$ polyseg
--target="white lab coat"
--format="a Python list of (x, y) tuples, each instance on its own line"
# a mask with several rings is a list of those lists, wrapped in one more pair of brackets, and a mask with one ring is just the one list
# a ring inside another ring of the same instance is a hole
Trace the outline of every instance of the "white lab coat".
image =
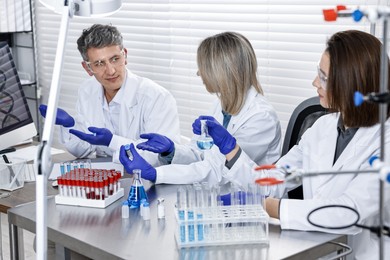
[[(70, 153), (77, 157), (85, 157), (96, 151), (98, 155), (105, 155), (113, 156), (113, 162), (119, 162), (119, 149), (121, 145), (132, 143), (137, 144), (146, 140), (140, 138), (141, 133), (159, 133), (168, 137), (175, 142), (180, 142), (180, 136), (179, 123), (176, 102), (172, 95), (165, 89), (151, 80), (136, 75), (127, 70), (127, 76), (125, 81), (117, 95), (121, 95), (121, 104), (120, 113), (119, 132), (113, 132), (113, 137), (108, 147), (92, 145), (69, 133), (69, 128), (61, 127), (61, 136), (62, 142)], [(88, 133), (88, 127), (93, 126), (101, 128), (108, 128), (109, 124), (105, 120), (103, 112), (103, 88), (99, 82), (93, 77), (83, 83), (79, 88), (75, 129)], [(157, 154), (141, 150), (137, 151), (150, 163), (155, 166), (159, 165)]]
[[(303, 178), (303, 186), (304, 200), (282, 199), (280, 206), (280, 222), (282, 229), (313, 231), (320, 231), (332, 233), (358, 234), (353, 237), (352, 244), (354, 251), (355, 259), (378, 259), (378, 243), (376, 235), (371, 235), (369, 231), (352, 228), (340, 230), (323, 229), (312, 226), (307, 220), (308, 213), (320, 206), (335, 204), (350, 206), (357, 210), (360, 215), (360, 223), (371, 226), (378, 221), (379, 193), (379, 183), (378, 174), (362, 174), (326, 175)], [(310, 129), (303, 134), (301, 141), (276, 163), (280, 165), (286, 165), (295, 166), (308, 172), (325, 171), (358, 170), (371, 169), (368, 161), (371, 156), (380, 154), (380, 128), (379, 124), (372, 127), (361, 127), (337, 160), (333, 166), (337, 135), (337, 124), (340, 113), (333, 113), (319, 118)], [(335, 208), (320, 220), (320, 224), (331, 226), (340, 225), (340, 221), (348, 218), (345, 210)], [(253, 164), (244, 153), (230, 171), (242, 171), (246, 168), (246, 174), (252, 174), (253, 179), (257, 177), (256, 173), (250, 171)], [(386, 121), (386, 151), (389, 156), (390, 143), (390, 120)], [(281, 186), (278, 193), (276, 189), (274, 195), (281, 197), (284, 192), (297, 186), (298, 184), (289, 187)], [(389, 225), (390, 198), (387, 194), (385, 203), (386, 207), (387, 223)], [(283, 177), (283, 173), (275, 171), (269, 171), (270, 176)], [(386, 247), (390, 248), (390, 241), (386, 237)], [(388, 155), (385, 161), (390, 162)]]
[[(227, 128), (228, 132), (234, 136), (243, 150), (247, 152), (252, 159), (258, 163), (273, 162), (277, 160), (280, 156), (281, 132), (279, 120), (274, 109), (268, 102), (264, 96), (256, 92), (253, 87), (248, 91), (244, 106), (238, 115), (232, 116)], [(172, 164), (158, 167), (156, 183), (189, 184), (196, 182), (207, 181), (211, 185), (218, 183), (223, 184), (230, 182), (240, 185), (240, 178), (241, 173), (229, 174), (225, 169), (225, 157), (215, 145), (209, 150), (202, 151), (197, 148), (196, 143), (198, 136), (194, 135), (189, 145), (175, 145), (175, 153)], [(218, 98), (209, 114), (222, 124), (223, 119), (221, 103)]]

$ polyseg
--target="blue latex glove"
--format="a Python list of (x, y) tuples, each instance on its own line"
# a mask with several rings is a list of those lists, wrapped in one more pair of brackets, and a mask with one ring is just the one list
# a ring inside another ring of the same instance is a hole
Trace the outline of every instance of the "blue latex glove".
[(110, 143), (112, 139), (113, 135), (109, 129), (103, 128), (89, 127), (88, 130), (95, 134), (87, 134), (83, 132), (73, 129), (69, 130), (70, 133), (89, 143), (94, 145), (98, 145), (109, 146)]
[(130, 160), (126, 152), (125, 147), (126, 146), (121, 146), (120, 151), (119, 159), (122, 164), (128, 173), (132, 173), (134, 169), (140, 169), (141, 171), (141, 177), (144, 179), (154, 182), (156, 181), (156, 169), (153, 167), (145, 160), (139, 155), (134, 146), (134, 144), (130, 144), (130, 151), (133, 157), (133, 160)]
[(222, 201), (224, 206), (228, 206), (231, 205), (231, 194), (229, 193), (227, 194), (225, 194), (220, 196), (220, 200)]
[[(219, 196), (221, 201), (222, 201), (224, 206), (228, 206), (231, 205), (231, 193), (230, 193)], [(246, 192), (242, 191), (238, 191), (236, 195), (237, 196), (238, 196), (239, 201), (236, 203), (239, 203), (241, 205), (245, 205), (246, 203)]]
[(174, 143), (167, 137), (159, 134), (153, 133), (150, 133), (146, 134), (141, 134), (140, 137), (144, 139), (148, 139), (148, 141), (141, 143), (140, 142), (137, 146), (138, 149), (150, 151), (156, 153), (171, 153), (174, 149)]
[[(65, 127), (72, 127), (75, 125), (75, 121), (72, 116), (71, 116), (65, 111), (63, 109), (57, 108), (57, 111), (55, 124), (57, 125), (61, 125)], [(41, 104), (39, 107), (40, 114), (45, 118), (46, 117), (47, 109), (47, 105)]]
[(208, 132), (209, 134), (213, 139), (215, 145), (219, 147), (220, 152), (225, 155), (229, 153), (235, 148), (236, 144), (236, 140), (213, 116), (200, 116), (199, 118), (195, 120), (192, 126), (193, 128), (193, 133), (199, 135), (200, 135), (200, 133), (201, 125), (200, 120), (206, 120), (206, 124), (208, 128)]

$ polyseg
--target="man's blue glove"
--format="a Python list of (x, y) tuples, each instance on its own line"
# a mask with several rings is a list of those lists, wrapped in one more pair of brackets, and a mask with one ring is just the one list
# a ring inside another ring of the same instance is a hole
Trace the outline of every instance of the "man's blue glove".
[[(57, 111), (55, 124), (57, 125), (61, 125), (65, 127), (72, 127), (75, 125), (75, 121), (72, 116), (71, 116), (65, 111), (63, 109), (57, 108)], [(39, 107), (40, 114), (45, 118), (46, 117), (47, 109), (47, 105), (41, 104)]]
[(103, 128), (89, 127), (88, 130), (95, 134), (87, 134), (83, 132), (73, 129), (69, 130), (70, 133), (89, 143), (94, 145), (98, 145), (109, 146), (110, 143), (112, 139), (113, 135), (109, 129)]
[(193, 128), (193, 133), (199, 135), (200, 135), (201, 131), (201, 124), (200, 120), (206, 120), (206, 124), (208, 128), (208, 132), (209, 134), (213, 139), (215, 145), (219, 147), (220, 152), (225, 155), (229, 153), (235, 148), (236, 144), (236, 140), (213, 116), (200, 116), (199, 118), (195, 120), (192, 126)]
[(167, 153), (167, 154), (171, 153), (174, 149), (174, 143), (167, 137), (159, 134), (153, 133), (150, 133), (146, 134), (141, 134), (140, 137), (144, 139), (148, 139), (148, 141), (141, 143), (140, 142), (137, 146), (138, 149), (150, 151), (156, 153)]
[(130, 160), (129, 157), (126, 152), (125, 146), (121, 145), (119, 159), (122, 164), (126, 170), (127, 172), (131, 174), (135, 169), (140, 169), (141, 171), (141, 177), (152, 182), (156, 182), (156, 169), (153, 167), (145, 160), (139, 155), (134, 146), (134, 144), (130, 144), (130, 151), (133, 157), (133, 160)]

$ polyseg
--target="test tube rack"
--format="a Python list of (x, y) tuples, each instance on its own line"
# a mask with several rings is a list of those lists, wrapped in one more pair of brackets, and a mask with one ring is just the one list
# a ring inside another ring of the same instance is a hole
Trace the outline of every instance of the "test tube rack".
[(69, 197), (58, 195), (55, 196), (55, 203), (58, 204), (68, 205), (79, 206), (88, 207), (101, 208), (105, 208), (117, 200), (124, 196), (124, 189), (120, 188), (117, 192), (109, 196), (103, 200), (94, 200), (82, 198), (73, 197)]
[(176, 221), (175, 236), (178, 247), (181, 248), (207, 246), (247, 244), (269, 244), (268, 229), (269, 216), (260, 204), (255, 205), (245, 205), (219, 206), (195, 209), (191, 212), (193, 210), (181, 210), (175, 209)]
[(120, 198), (124, 196), (124, 189), (120, 187), (119, 177), (121, 177), (121, 173), (114, 170), (98, 169), (75, 168), (67, 172), (57, 178), (59, 189), (59, 195), (54, 196), (56, 204), (90, 207), (101, 208), (105, 208)]

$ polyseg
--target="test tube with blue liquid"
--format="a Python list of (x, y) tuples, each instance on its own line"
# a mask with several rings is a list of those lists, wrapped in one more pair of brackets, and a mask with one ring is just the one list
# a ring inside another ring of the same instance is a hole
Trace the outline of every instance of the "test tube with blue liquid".
[(84, 168), (91, 169), (92, 168), (92, 164), (91, 159), (86, 159), (84, 162)]
[[(203, 197), (203, 204), (205, 209), (206, 207), (208, 211), (210, 211), (212, 197), (211, 199), (211, 193), (210, 189), (209, 184), (208, 182), (202, 182), (201, 187), (202, 187)], [(206, 240), (210, 240), (210, 232), (211, 224), (204, 224), (203, 227), (204, 239)], [(211, 212), (207, 212), (209, 213)]]
[(76, 160), (72, 162), (72, 169), (77, 169), (79, 167), (78, 160), (77, 162)]
[(61, 175), (64, 175), (66, 173), (65, 170), (65, 165), (62, 161), (60, 164), (60, 171)]
[(203, 241), (204, 237), (203, 222), (202, 223), (203, 215), (203, 209), (204, 205), (203, 200), (203, 196), (202, 187), (200, 186), (194, 186), (195, 192), (195, 199), (196, 209), (197, 229), (197, 235), (198, 241)]
[(133, 170), (133, 181), (128, 197), (129, 204), (130, 208), (138, 208), (140, 207), (140, 203), (142, 199), (148, 200), (147, 195), (145, 189), (141, 180), (141, 170), (137, 169)]
[(65, 164), (66, 168), (66, 172), (70, 172), (72, 170), (71, 166), (71, 162), (66, 162)]
[(200, 136), (197, 141), (197, 145), (199, 149), (204, 150), (212, 149), (211, 148), (214, 143), (212, 138), (211, 137), (208, 132), (207, 123), (206, 125), (206, 120), (200, 120), (201, 124), (201, 132)]
[(80, 169), (85, 168), (85, 162), (84, 161), (80, 161), (79, 164), (79, 166), (78, 166)]
[(189, 185), (188, 185), (186, 191), (187, 189), (187, 218), (189, 222), (188, 227), (188, 238), (189, 242), (191, 242), (195, 240), (195, 233), (194, 216), (195, 200), (194, 195), (194, 191), (193, 186)]
[[(180, 221), (184, 221), (185, 219), (186, 199), (186, 191), (183, 186), (180, 186), (177, 191), (177, 201), (176, 205), (178, 213), (178, 217)], [(185, 225), (181, 224), (180, 227), (180, 240), (182, 243), (186, 242), (186, 230)]]

